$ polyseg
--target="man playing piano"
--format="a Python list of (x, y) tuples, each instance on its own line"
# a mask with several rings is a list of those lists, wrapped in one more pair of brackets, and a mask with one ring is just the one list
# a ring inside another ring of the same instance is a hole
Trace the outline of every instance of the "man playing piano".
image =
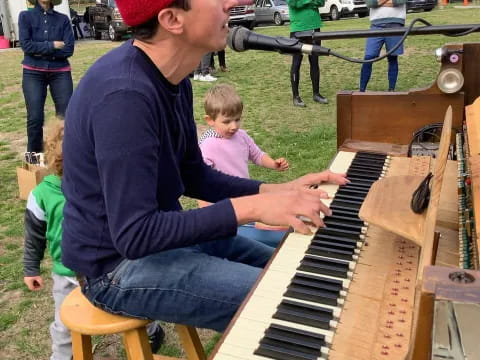
[[(309, 233), (309, 228), (298, 216), (308, 217), (316, 227), (322, 225), (320, 212), (331, 213), (320, 200), (320, 191), (311, 189), (310, 185), (326, 181), (342, 184), (347, 182), (344, 176), (327, 172), (311, 174), (284, 184), (267, 184), (222, 174), (204, 164), (198, 145), (193, 114), (192, 90), (188, 76), (206, 52), (225, 48), (228, 26), (229, 11), (240, 0), (116, 0), (125, 23), (135, 28), (135, 38), (102, 57), (89, 69), (79, 84), (70, 102), (66, 117), (64, 141), (64, 173), (63, 188), (66, 199), (63, 228), (63, 263), (84, 278), (83, 292), (92, 303), (109, 311), (135, 317), (155, 319), (223, 331), (272, 254), (272, 248), (258, 242), (236, 237), (237, 226), (257, 220), (272, 225), (288, 224), (301, 233)], [(178, 200), (182, 194), (215, 203), (208, 207), (187, 211), (182, 210)]]

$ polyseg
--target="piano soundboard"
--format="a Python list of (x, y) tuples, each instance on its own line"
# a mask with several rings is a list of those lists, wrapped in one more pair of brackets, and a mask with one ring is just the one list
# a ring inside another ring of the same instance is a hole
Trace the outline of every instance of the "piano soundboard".
[(358, 212), (371, 184), (377, 179), (392, 172), (428, 173), (428, 165), (422, 163), (421, 159), (413, 164), (404, 158), (399, 161), (381, 154), (339, 151), (329, 168), (333, 172), (346, 173), (351, 183), (340, 187), (330, 184), (323, 184), (319, 187), (329, 194), (330, 199), (325, 201), (333, 211), (332, 215), (324, 218), (326, 228), (319, 229), (311, 236), (291, 233), (286, 237), (234, 318), (216, 348), (213, 358), (219, 360), (258, 359), (299, 360), (328, 359), (403, 359), (408, 351), (412, 319), (419, 251), (417, 246), (400, 237), (374, 226), (370, 226), (358, 218)]

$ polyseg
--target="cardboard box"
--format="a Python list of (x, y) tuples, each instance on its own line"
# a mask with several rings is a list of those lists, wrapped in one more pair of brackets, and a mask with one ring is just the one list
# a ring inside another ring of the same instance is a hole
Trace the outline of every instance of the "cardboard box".
[(29, 193), (42, 181), (44, 177), (50, 173), (49, 169), (41, 166), (23, 163), (22, 167), (17, 168), (17, 175), (19, 190), (19, 198), (23, 200), (27, 200)]

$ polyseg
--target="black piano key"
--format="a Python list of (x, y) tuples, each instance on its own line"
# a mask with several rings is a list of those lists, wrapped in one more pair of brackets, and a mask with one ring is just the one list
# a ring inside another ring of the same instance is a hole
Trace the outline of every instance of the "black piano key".
[(336, 196), (339, 194), (346, 195), (350, 195), (358, 197), (365, 198), (368, 193), (368, 189), (362, 190), (351, 189), (343, 187), (339, 187), (335, 195)]
[(360, 151), (356, 153), (356, 157), (363, 158), (386, 159), (387, 155), (386, 153), (378, 152), (374, 152)]
[(320, 307), (322, 306), (311, 305), (289, 300), (283, 300), (277, 307), (277, 311), (274, 313), (273, 318), (314, 327), (328, 330), (331, 328), (330, 321), (333, 320), (333, 310), (328, 308)]
[(343, 288), (343, 282), (337, 279), (326, 278), (319, 276), (301, 273), (296, 273), (283, 296), (285, 296), (334, 306), (338, 306), (338, 301), (340, 297), (340, 292)]
[(317, 245), (311, 245), (307, 248), (306, 253), (316, 255), (332, 258), (350, 261), (353, 260), (354, 250), (347, 250), (336, 247), (324, 245), (319, 246)]
[(327, 221), (330, 219), (336, 221), (352, 225), (364, 226), (364, 221), (359, 218), (358, 216), (358, 212), (354, 213), (346, 211), (337, 210), (333, 210), (331, 216), (325, 216), (323, 220), (327, 219)]
[(285, 348), (289, 348), (290, 350), (294, 350), (314, 355), (319, 356), (321, 351), (321, 347), (320, 342), (305, 341), (301, 339), (292, 338), (287, 335), (275, 333), (266, 333), (264, 337), (261, 342), (262, 344), (266, 344), (274, 346), (279, 344), (279, 342), (285, 345)]
[(335, 200), (342, 201), (346, 201), (350, 203), (359, 204), (361, 205), (363, 202), (365, 197), (359, 197), (353, 196), (350, 194), (342, 194), (337, 192), (335, 195)]
[(347, 173), (347, 178), (352, 178), (356, 177), (367, 180), (377, 180), (380, 176), (381, 174), (378, 172), (374, 172), (374, 173), (366, 171), (348, 170)]
[(310, 255), (306, 255), (300, 262), (300, 264), (297, 268), (297, 270), (309, 272), (343, 278), (348, 278), (349, 265), (348, 263), (340, 260), (314, 257)]
[(348, 218), (352, 221), (358, 221), (358, 222), (363, 224), (365, 222), (359, 218), (359, 209), (355, 210), (356, 209), (341, 209), (337, 208), (335, 209), (330, 207), (330, 208), (332, 212), (332, 216), (339, 217), (344, 217)]
[(311, 246), (322, 247), (322, 246), (330, 248), (335, 249), (346, 251), (350, 251), (353, 254), (357, 248), (356, 244), (347, 243), (339, 242), (335, 242), (319, 240), (315, 240), (308, 246)]
[(318, 235), (327, 235), (340, 237), (345, 238), (347, 238), (359, 241), (361, 233), (359, 232), (348, 230), (343, 229), (332, 226), (333, 227), (328, 227), (320, 228), (317, 232)]
[(351, 222), (346, 221), (342, 221), (336, 217), (324, 217), (323, 221), (327, 227), (331, 226), (337, 228), (349, 229), (350, 230), (361, 232), (361, 231), (363, 227), (363, 223)]
[(380, 160), (381, 161), (369, 159), (354, 159), (350, 165), (349, 170), (351, 166), (352, 167), (361, 167), (373, 170), (383, 170), (385, 166), (385, 162)]
[(379, 165), (373, 167), (368, 165), (366, 165), (359, 163), (355, 163), (357, 164), (351, 164), (348, 169), (349, 170), (358, 170), (370, 172), (376, 172), (380, 174), (381, 172), (385, 170), (385, 165), (381, 164), (377, 164)]
[(365, 186), (370, 186), (377, 180), (369, 179), (356, 175), (351, 175), (353, 176), (347, 176), (348, 179), (354, 184), (362, 184)]
[(303, 360), (318, 359), (321, 355), (321, 348), (326, 345), (325, 336), (321, 334), (318, 334), (281, 325), (275, 324), (271, 324), (265, 332), (265, 336), (261, 340), (259, 346), (253, 354), (281, 360), (288, 359), (298, 360), (297, 359)]
[(368, 193), (369, 189), (371, 188), (371, 184), (359, 184), (349, 183), (345, 185), (339, 187), (339, 189), (349, 189), (356, 190)]
[(344, 244), (354, 246), (356, 246), (358, 242), (362, 242), (361, 241), (360, 239), (352, 239), (344, 237), (334, 236), (328, 235), (318, 234), (311, 240), (311, 245), (321, 245), (322, 240), (323, 241), (333, 243)]
[(347, 201), (342, 200), (342, 201), (334, 199), (331, 203), (329, 207), (334, 210), (338, 209), (339, 210), (344, 210), (355, 211), (358, 213), (359, 210), (361, 206), (359, 204), (351, 203)]
[(386, 155), (381, 154), (379, 155), (374, 155), (367, 153), (357, 153), (354, 159), (355, 160), (365, 160), (372, 161), (385, 162), (386, 160)]
[(334, 306), (338, 306), (338, 300), (340, 297), (338, 292), (334, 292), (321, 289), (317, 289), (306, 286), (300, 285), (294, 285), (292, 284), (288, 286), (286, 291), (282, 296), (288, 297), (329, 305)]
[(263, 340), (262, 340), (259, 347), (254, 352), (255, 355), (261, 356), (277, 360), (317, 360), (320, 355), (314, 355), (309, 353), (291, 350), (287, 349), (283, 342), (273, 345), (263, 343)]

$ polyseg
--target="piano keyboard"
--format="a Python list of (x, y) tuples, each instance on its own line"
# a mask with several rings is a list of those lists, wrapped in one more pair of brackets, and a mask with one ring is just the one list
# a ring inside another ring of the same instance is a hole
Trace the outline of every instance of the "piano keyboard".
[(360, 252), (365, 243), (367, 226), (358, 216), (358, 211), (372, 183), (385, 174), (389, 159), (382, 154), (339, 152), (330, 167), (333, 172), (346, 173), (351, 183), (341, 187), (330, 184), (319, 186), (328, 193), (331, 200), (324, 201), (332, 210), (332, 215), (324, 217), (326, 227), (320, 229), (312, 236), (291, 233), (284, 241), (246, 304), (217, 351), (215, 360), (252, 359), (303, 360), (326, 359), (328, 356)]

